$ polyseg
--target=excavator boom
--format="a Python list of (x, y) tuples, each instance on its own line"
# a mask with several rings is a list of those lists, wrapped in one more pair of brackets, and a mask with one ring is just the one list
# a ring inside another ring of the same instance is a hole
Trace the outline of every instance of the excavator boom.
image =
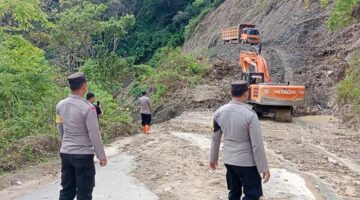
[(254, 52), (249, 52), (241, 51), (240, 54), (240, 64), (242, 67), (243, 74), (244, 73), (251, 73), (249, 72), (263, 73), (264, 75), (264, 82), (271, 82), (271, 77), (270, 77), (268, 68), (267, 63), (263, 56)]

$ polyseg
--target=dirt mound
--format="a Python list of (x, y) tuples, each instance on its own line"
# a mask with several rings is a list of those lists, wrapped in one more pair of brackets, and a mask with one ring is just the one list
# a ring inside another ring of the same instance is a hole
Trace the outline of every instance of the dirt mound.
[(216, 57), (213, 57), (210, 59), (213, 64), (210, 71), (204, 75), (202, 82), (198, 85), (191, 88), (180, 88), (173, 93), (163, 98), (162, 103), (160, 103), (161, 106), (156, 109), (154, 113), (154, 122), (157, 123), (166, 121), (178, 116), (186, 110), (216, 109), (217, 108), (226, 102), (230, 100), (229, 90), (230, 92), (230, 83), (234, 80), (241, 78), (241, 72), (239, 66), (234, 62), (229, 61), (220, 59)]
[(202, 84), (192, 88), (188, 89), (188, 88), (180, 90), (172, 95), (165, 98), (172, 99), (161, 104), (161, 106), (156, 109), (155, 114), (154, 122), (157, 123), (166, 121), (178, 116), (186, 110), (195, 110), (205, 108), (207, 109), (219, 107), (224, 98), (226, 99), (226, 93), (220, 89), (222, 88), (215, 85)]
[[(332, 102), (334, 91), (334, 86), (344, 77), (348, 62), (354, 52), (360, 50), (360, 24), (356, 24), (337, 32), (333, 33), (329, 31), (326, 25), (326, 21), (329, 15), (329, 9), (323, 9), (318, 1), (313, 1), (310, 6), (305, 4), (305, 1), (280, 1), (270, 0), (266, 1), (258, 0), (253, 1), (239, 0), (227, 0), (215, 10), (207, 15), (199, 25), (196, 30), (183, 46), (184, 52), (196, 52), (207, 48), (208, 57), (216, 57), (225, 61), (229, 61), (234, 64), (239, 62), (239, 51), (247, 48), (239, 44), (224, 45), (220, 38), (220, 32), (221, 28), (232, 26), (245, 22), (251, 22), (257, 25), (260, 29), (263, 42), (263, 54), (268, 62), (271, 74), (275, 82), (288, 82), (296, 84), (301, 84), (306, 86), (306, 104), (297, 108), (298, 112), (304, 114), (318, 114), (331, 113), (334, 106)], [(329, 7), (333, 7), (333, 1)]]
[(47, 135), (38, 135), (36, 136), (32, 136), (26, 137), (20, 140), (13, 143), (13, 144), (2, 150), (1, 154), (0, 163), (0, 169), (8, 171), (19, 169), (19, 167), (29, 164), (33, 164), (38, 162), (44, 159), (40, 158), (48, 158), (53, 157), (58, 154), (60, 143), (55, 137), (51, 137)]

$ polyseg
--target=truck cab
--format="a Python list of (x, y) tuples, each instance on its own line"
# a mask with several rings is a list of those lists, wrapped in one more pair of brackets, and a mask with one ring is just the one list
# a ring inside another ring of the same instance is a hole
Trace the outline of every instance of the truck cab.
[(260, 42), (260, 37), (259, 30), (256, 28), (245, 28), (241, 30), (240, 35), (240, 39), (242, 43), (259, 44)]
[(258, 44), (261, 42), (260, 39), (259, 29), (255, 28), (255, 25), (250, 23), (245, 23), (235, 26), (221, 29), (221, 37), (224, 42), (224, 44), (229, 43), (243, 43)]

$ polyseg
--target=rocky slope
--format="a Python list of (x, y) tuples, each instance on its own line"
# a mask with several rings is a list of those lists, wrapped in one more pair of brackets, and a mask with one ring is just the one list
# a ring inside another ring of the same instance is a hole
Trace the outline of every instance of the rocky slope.
[(306, 5), (305, 1), (275, 0), (227, 0), (215, 10), (207, 15), (183, 46), (184, 52), (204, 52), (211, 57), (229, 61), (238, 66), (239, 52), (243, 47), (237, 44), (223, 45), (220, 36), (221, 28), (232, 26), (245, 22), (255, 23), (260, 29), (263, 42), (263, 54), (268, 61), (273, 79), (278, 82), (282, 81), (305, 85), (307, 89), (306, 105), (299, 107), (297, 111), (304, 114), (318, 114), (331, 113), (336, 106), (334, 99), (334, 86), (344, 78), (346, 69), (350, 60), (360, 48), (360, 24), (355, 24), (337, 32), (330, 32), (325, 24), (329, 16), (329, 11), (334, 4), (331, 0), (329, 7), (323, 9), (318, 1), (312, 1), (311, 5)]

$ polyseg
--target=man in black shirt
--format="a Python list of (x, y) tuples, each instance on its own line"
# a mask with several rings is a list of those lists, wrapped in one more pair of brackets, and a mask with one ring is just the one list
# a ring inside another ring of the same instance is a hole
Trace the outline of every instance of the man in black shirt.
[(96, 104), (93, 103), (96, 101), (95, 94), (92, 92), (88, 92), (86, 95), (86, 97), (87, 101), (94, 105), (94, 106), (96, 109), (96, 111), (98, 118), (103, 115), (102, 111), (100, 107), (100, 103), (98, 100)]

